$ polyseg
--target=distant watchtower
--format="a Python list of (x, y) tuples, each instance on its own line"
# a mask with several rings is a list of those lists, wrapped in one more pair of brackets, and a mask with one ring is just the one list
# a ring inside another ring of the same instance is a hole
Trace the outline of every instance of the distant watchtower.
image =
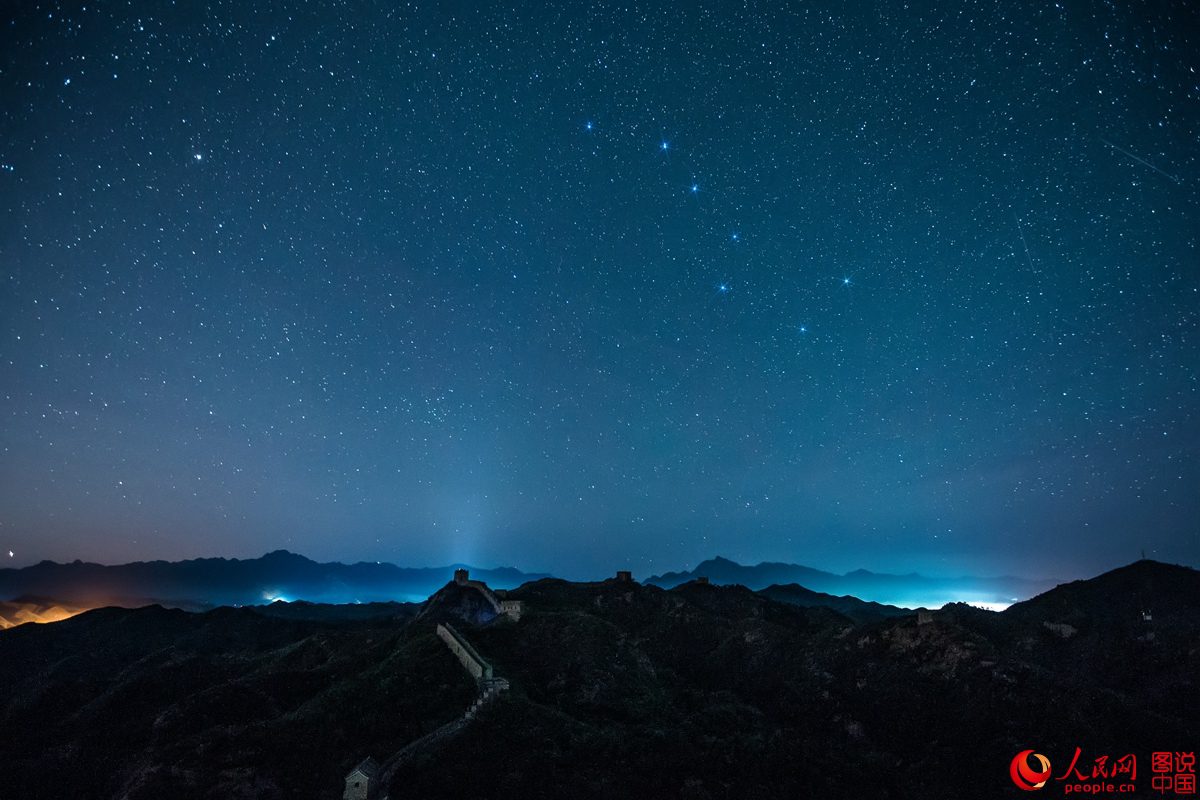
[(455, 584), (462, 585), (466, 585), (469, 581), (469, 573), (467, 569), (459, 568), (454, 571), (453, 579)]
[(632, 583), (633, 579), (631, 571), (625, 570), (621, 570), (616, 572), (616, 581), (620, 583)]
[(377, 800), (380, 796), (380, 788), (378, 780), (379, 770), (379, 764), (372, 758), (367, 758), (357, 766), (346, 776), (343, 800)]

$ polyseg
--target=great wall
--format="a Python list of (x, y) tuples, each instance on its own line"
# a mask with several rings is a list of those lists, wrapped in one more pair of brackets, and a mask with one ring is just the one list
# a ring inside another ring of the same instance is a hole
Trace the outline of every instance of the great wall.
[(482, 581), (470, 580), (467, 569), (456, 569), (454, 573), (454, 584), (475, 589), (482, 595), (493, 608), (497, 615), (506, 617), (516, 621), (520, 620), (523, 609), (523, 603), (519, 600), (500, 599), (495, 592)]
[[(493, 665), (478, 652), (461, 633), (448, 623), (441, 622), (436, 625), (436, 634), (459, 661), (463, 668), (476, 683), (477, 695), (469, 708), (453, 720), (395, 752), (381, 764), (371, 757), (362, 761), (346, 776), (343, 800), (389, 800), (387, 789), (400, 766), (429, 752), (456, 735), (472, 722), (483, 708), (510, 688), (508, 679), (496, 675)], [(496, 617), (518, 622), (525, 611), (523, 601), (510, 599), (494, 591), (482, 581), (471, 580), (467, 569), (455, 569), (452, 584), (478, 591), (492, 608)], [(630, 571), (618, 571), (615, 578), (618, 583), (633, 583)], [(707, 578), (698, 578), (698, 582), (707, 583)]]
[[(346, 776), (343, 800), (389, 800), (386, 789), (399, 767), (421, 754), (430, 750), (457, 734), (473, 720), (484, 706), (509, 689), (509, 681), (496, 675), (493, 665), (481, 656), (462, 634), (448, 623), (437, 623), (436, 634), (456, 657), (464, 669), (476, 681), (477, 695), (471, 706), (458, 717), (430, 733), (412, 742), (393, 754), (381, 764), (371, 757), (363, 760)], [(459, 586), (475, 589), (489, 602), (498, 617), (519, 621), (523, 611), (522, 601), (501, 599), (483, 582), (470, 579), (466, 569), (457, 569), (454, 574), (454, 583)]]

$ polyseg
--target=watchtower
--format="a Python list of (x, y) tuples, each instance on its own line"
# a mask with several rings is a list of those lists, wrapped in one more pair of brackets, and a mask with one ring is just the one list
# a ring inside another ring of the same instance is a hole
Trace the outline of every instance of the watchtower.
[(379, 765), (373, 758), (369, 757), (358, 765), (346, 776), (343, 800), (374, 800), (378, 796), (379, 788), (378, 783)]

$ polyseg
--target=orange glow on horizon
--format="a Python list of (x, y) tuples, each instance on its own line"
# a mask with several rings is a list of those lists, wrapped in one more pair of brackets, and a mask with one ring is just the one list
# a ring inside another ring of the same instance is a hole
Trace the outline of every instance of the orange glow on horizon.
[(27, 602), (11, 601), (13, 602), (0, 602), (0, 631), (27, 623), (51, 623), (64, 620), (89, 610), (89, 608), (68, 606), (59, 604), (45, 605)]

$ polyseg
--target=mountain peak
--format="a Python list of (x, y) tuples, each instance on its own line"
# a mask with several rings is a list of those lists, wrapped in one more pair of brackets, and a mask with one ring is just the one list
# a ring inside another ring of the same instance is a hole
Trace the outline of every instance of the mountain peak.
[(305, 556), (291, 552), (285, 549), (279, 549), (264, 554), (260, 559), (280, 562), (303, 563), (315, 563)]
[(697, 569), (702, 566), (710, 565), (726, 567), (731, 566), (738, 567), (743, 565), (730, 559), (718, 555), (703, 561), (697, 566)]
[(1134, 621), (1149, 612), (1155, 620), (1192, 617), (1200, 608), (1200, 571), (1184, 566), (1143, 559), (1102, 574), (1094, 578), (1065, 583), (1029, 600), (1015, 604), (1004, 613), (1014, 617), (1046, 618), (1061, 621), (1073, 617), (1085, 617), (1104, 620), (1115, 618)]

